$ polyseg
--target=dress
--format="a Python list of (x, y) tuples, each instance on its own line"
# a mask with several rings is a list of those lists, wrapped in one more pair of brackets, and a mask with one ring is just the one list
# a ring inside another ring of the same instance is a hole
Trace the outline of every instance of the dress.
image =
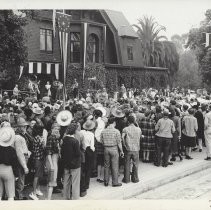
[(156, 151), (155, 150), (155, 125), (153, 120), (145, 117), (141, 120), (140, 124), (141, 132), (142, 130), (142, 135), (144, 136), (141, 140), (141, 150), (145, 152), (147, 151), (152, 152)]

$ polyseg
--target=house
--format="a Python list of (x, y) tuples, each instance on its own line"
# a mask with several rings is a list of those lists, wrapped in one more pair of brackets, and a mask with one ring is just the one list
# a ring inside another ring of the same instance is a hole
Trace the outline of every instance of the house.
[[(66, 84), (69, 90), (74, 78), (78, 80), (80, 87), (91, 88), (98, 88), (103, 85), (110, 91), (116, 91), (124, 83), (127, 88), (165, 87), (167, 84), (167, 69), (155, 67), (144, 67), (143, 63), (141, 43), (137, 34), (125, 17), (122, 12), (107, 10), (65, 10), (66, 14), (71, 15), (70, 26), (70, 31), (67, 49), (67, 63), (68, 63)], [(54, 37), (52, 20), (53, 10), (37, 10), (36, 14), (25, 28), (27, 35), (28, 61), (24, 68), (24, 75), (36, 75), (42, 86), (48, 81), (52, 82), (56, 79), (63, 81), (63, 72), (61, 64), (58, 29), (56, 26), (56, 32)], [(97, 81), (93, 81), (93, 78), (97, 78)]]

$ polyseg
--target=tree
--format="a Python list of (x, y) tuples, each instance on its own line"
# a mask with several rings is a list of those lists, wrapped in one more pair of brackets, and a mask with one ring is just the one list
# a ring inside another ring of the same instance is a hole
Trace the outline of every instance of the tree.
[(133, 26), (137, 29), (137, 33), (140, 39), (143, 51), (143, 55), (144, 63), (146, 66), (159, 66), (159, 62), (160, 60), (159, 56), (161, 55), (162, 47), (162, 43), (161, 45), (160, 40), (164, 39), (166, 40), (168, 39), (164, 36), (160, 36), (159, 33), (166, 30), (166, 28), (165, 27), (160, 25), (155, 21), (153, 17), (149, 17), (145, 16), (142, 18), (138, 19), (138, 24), (140, 25), (134, 24)]
[(164, 57), (162, 61), (161, 66), (162, 67), (168, 68), (169, 81), (172, 87), (173, 84), (174, 85), (175, 76), (177, 71), (178, 71), (179, 67), (179, 54), (177, 52), (176, 47), (173, 42), (168, 41), (164, 41), (162, 42), (163, 46), (163, 56), (161, 57)]
[(10, 84), (13, 84), (14, 87), (14, 83), (9, 83), (7, 82), (11, 80), (15, 81), (15, 76), (16, 76), (15, 72), (19, 69), (20, 65), (23, 65), (26, 60), (27, 56), (27, 49), (25, 44), (26, 40), (26, 36), (23, 28), (27, 23), (29, 16), (33, 12), (29, 11), (25, 11), (25, 15), (21, 15), (24, 13), (20, 11), (18, 12), (20, 13), (15, 13), (15, 11), (11, 10), (1, 10), (0, 13), (0, 41), (1, 39), (0, 46), (0, 88), (12, 88)]
[[(202, 75), (203, 82), (207, 84), (208, 85), (210, 84), (211, 80), (210, 74), (211, 68), (210, 69), (211, 63), (209, 47), (205, 47), (205, 33), (211, 33), (211, 9), (210, 9), (205, 12), (205, 19), (200, 23), (200, 27), (198, 28), (194, 28), (189, 31), (187, 45), (186, 43), (186, 48), (189, 49), (194, 50), (195, 54), (196, 52), (197, 59), (199, 63), (199, 69)], [(211, 42), (210, 45), (211, 47)]]
[(176, 48), (173, 42), (167, 41), (167, 40), (166, 36), (159, 36), (160, 32), (164, 31), (167, 29), (165, 27), (160, 25), (156, 22), (155, 22), (154, 18), (144, 16), (143, 18), (138, 20), (138, 25), (134, 25), (134, 26), (137, 30), (137, 34), (139, 35), (143, 51), (143, 55), (142, 55), (144, 62), (146, 66), (160, 67), (164, 67), (168, 68), (168, 73), (170, 81), (170, 84), (173, 84), (173, 80), (174, 76), (178, 69), (179, 61), (179, 56), (177, 52)]
[(175, 86), (177, 86), (185, 88), (195, 89), (200, 88), (202, 84), (202, 79), (199, 70), (199, 65), (195, 54), (194, 51), (191, 50), (187, 50), (180, 54), (179, 67), (179, 69), (176, 75), (175, 76)]

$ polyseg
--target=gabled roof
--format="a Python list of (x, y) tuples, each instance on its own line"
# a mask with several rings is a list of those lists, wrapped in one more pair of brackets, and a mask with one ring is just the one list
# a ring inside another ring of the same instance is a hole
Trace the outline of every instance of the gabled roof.
[(138, 36), (134, 29), (133, 28), (125, 17), (122, 12), (110, 10), (104, 10), (107, 15), (115, 28), (117, 31), (119, 36), (125, 36), (129, 37), (138, 38)]

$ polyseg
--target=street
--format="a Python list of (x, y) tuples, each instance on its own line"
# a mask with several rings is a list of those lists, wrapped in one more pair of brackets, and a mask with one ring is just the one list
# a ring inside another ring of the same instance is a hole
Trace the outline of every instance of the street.
[(137, 200), (144, 199), (211, 199), (211, 169), (207, 169), (197, 173), (190, 175), (178, 180), (149, 191), (141, 194), (130, 199), (139, 199)]

